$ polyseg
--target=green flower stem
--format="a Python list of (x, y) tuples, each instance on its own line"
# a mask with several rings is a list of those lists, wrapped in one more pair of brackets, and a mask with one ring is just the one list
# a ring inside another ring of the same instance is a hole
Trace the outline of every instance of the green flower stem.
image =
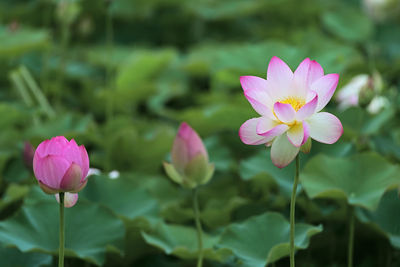
[(59, 243), (59, 267), (64, 267), (64, 195), (65, 193), (64, 192), (60, 192), (59, 194), (60, 210), (60, 222)]
[(354, 240), (354, 236), (355, 220), (355, 216), (353, 208), (350, 205), (349, 208), (349, 232), (348, 251), (348, 267), (352, 267), (353, 265), (353, 256)]
[(300, 164), (299, 159), (299, 155), (297, 155), (296, 158), (296, 170), (294, 179), (292, 195), (291, 194), (290, 213), (290, 267), (295, 267), (295, 247), (294, 243), (295, 231), (295, 207), (296, 195), (299, 177), (299, 166)]
[(199, 210), (198, 203), (198, 191), (196, 187), (194, 190), (193, 188), (193, 205), (195, 217), (196, 226), (197, 230), (198, 248), (198, 256), (197, 267), (202, 267), (203, 257), (203, 247), (202, 234), (203, 236), (202, 230), (202, 226), (201, 226)]

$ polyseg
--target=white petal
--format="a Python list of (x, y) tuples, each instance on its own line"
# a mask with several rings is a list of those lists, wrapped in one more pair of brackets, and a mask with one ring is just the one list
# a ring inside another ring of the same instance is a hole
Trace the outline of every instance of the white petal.
[[(268, 65), (267, 75), (267, 79), (270, 83), (273, 93), (280, 94), (284, 96), (289, 96), (288, 92), (291, 88), (290, 84), (291, 85), (293, 77), (293, 73), (286, 63), (277, 57), (273, 56)], [(271, 92), (269, 92), (271, 96)]]
[(343, 128), (341, 123), (339, 119), (335, 116), (329, 113), (325, 112), (321, 112), (315, 114), (306, 120), (309, 127), (309, 133), (311, 138), (322, 143), (331, 144), (335, 143), (339, 139), (343, 132)]
[(246, 122), (242, 124), (239, 130), (239, 136), (243, 143), (250, 145), (257, 145), (262, 144), (267, 142), (267, 138), (264, 137), (257, 134), (256, 129), (260, 118), (253, 118), (246, 121)]
[(273, 118), (272, 108), (273, 104), (267, 92), (267, 81), (261, 78), (254, 76), (243, 76), (239, 78), (244, 92), (245, 96), (252, 106), (260, 115), (264, 115)]
[(309, 75), (310, 65), (311, 62), (309, 58), (307, 58), (301, 62), (297, 68), (294, 73), (293, 80), (293, 86), (295, 89), (295, 96), (299, 97), (300, 98), (306, 98), (307, 92), (309, 88), (308, 75)]
[(321, 67), (319, 63), (314, 60), (313, 59), (310, 63), (309, 75), (308, 80), (309, 84), (311, 84), (315, 81), (322, 77), (324, 74), (323, 68)]
[(257, 125), (256, 130), (257, 134), (262, 134), (270, 130), (279, 124), (278, 122), (267, 117), (260, 117)]
[(290, 127), (285, 124), (279, 124), (270, 130), (266, 132), (259, 134), (260, 135), (265, 136), (263, 137), (267, 138), (267, 142), (271, 141), (271, 140), (277, 136), (278, 136), (286, 132), (289, 128)]
[(302, 145), (304, 137), (304, 131), (302, 123), (298, 123), (290, 128), (287, 132), (287, 136), (289, 140), (294, 146), (299, 147)]
[(314, 114), (318, 103), (318, 96), (315, 92), (314, 94), (315, 94), (314, 98), (299, 109), (296, 113), (296, 120), (301, 121), (309, 117)]
[(274, 112), (277, 118), (278, 119), (283, 122), (285, 123), (289, 123), (293, 121), (295, 119), (296, 113), (296, 112), (290, 104), (285, 104), (278, 102), (277, 101), (274, 105)]
[(338, 82), (339, 78), (339, 74), (329, 74), (324, 76), (312, 83), (311, 88), (314, 91), (318, 94), (318, 104), (316, 110), (316, 112), (318, 112), (324, 108), (330, 100), (336, 89)]
[(299, 147), (296, 147), (291, 144), (285, 134), (284, 134), (275, 138), (275, 139), (272, 144), (271, 151), (271, 159), (274, 165), (280, 168), (282, 168), (286, 166), (295, 158), (299, 151)]
[(262, 136), (265, 137), (267, 142), (271, 141), (275, 137), (284, 133), (289, 129), (289, 126), (285, 125), (286, 124), (281, 124), (275, 121), (265, 117), (260, 117), (256, 129), (257, 134)]
[[(64, 207), (68, 208), (73, 207), (76, 203), (78, 199), (78, 193), (73, 193), (65, 192), (64, 195)], [(55, 194), (55, 197), (58, 203), (60, 203), (60, 201), (59, 194)]]

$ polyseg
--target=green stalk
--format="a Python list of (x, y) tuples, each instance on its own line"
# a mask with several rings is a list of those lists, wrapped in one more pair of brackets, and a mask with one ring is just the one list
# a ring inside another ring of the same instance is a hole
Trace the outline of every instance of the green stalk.
[(60, 223), (59, 242), (59, 262), (58, 266), (60, 267), (64, 267), (64, 230), (65, 232), (64, 225), (64, 192), (60, 192), (59, 194), (60, 204)]
[(299, 166), (300, 164), (299, 159), (299, 155), (297, 155), (296, 158), (296, 170), (294, 179), (292, 195), (291, 194), (290, 214), (290, 267), (295, 267), (295, 248), (294, 244), (295, 230), (295, 207), (296, 195), (299, 177)]
[(197, 188), (196, 188), (194, 189), (193, 190), (193, 206), (195, 215), (195, 219), (197, 231), (198, 247), (198, 256), (197, 267), (202, 267), (203, 257), (203, 249), (202, 232), (202, 228), (200, 220), (200, 216), (199, 212), (198, 201)]
[(25, 81), (32, 93), (35, 97), (37, 101), (40, 106), (44, 111), (47, 114), (48, 118), (53, 118), (55, 117), (55, 113), (53, 109), (49, 103), (46, 97), (41, 90), (39, 86), (36, 82), (33, 77), (25, 66), (24, 67), (23, 65), (19, 67), (19, 72), (21, 76)]
[(349, 207), (349, 232), (348, 251), (348, 267), (352, 267), (353, 265), (353, 256), (354, 240), (354, 236), (355, 220), (355, 216), (354, 211), (352, 207)]

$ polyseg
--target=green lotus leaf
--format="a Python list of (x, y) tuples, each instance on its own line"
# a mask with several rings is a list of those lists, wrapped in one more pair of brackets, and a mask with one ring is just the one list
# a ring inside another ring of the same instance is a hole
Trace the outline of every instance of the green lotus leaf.
[(350, 205), (360, 206), (370, 210), (376, 209), (381, 198), (385, 191), (394, 186), (400, 184), (400, 172), (399, 167), (392, 164), (381, 156), (375, 153), (370, 152), (368, 153), (356, 154), (352, 156), (343, 158), (335, 158), (324, 155), (319, 155), (310, 160), (300, 174), (300, 180), (306, 193), (311, 198), (327, 198), (338, 199), (336, 198), (346, 199)]
[[(195, 228), (178, 225), (166, 224), (161, 222), (156, 225), (153, 231), (149, 232), (142, 232), (143, 237), (148, 244), (160, 248), (167, 254), (176, 256), (183, 259), (195, 259), (198, 257), (197, 238), (197, 232)], [(219, 261), (223, 261), (232, 254), (228, 249), (222, 248), (215, 248), (216, 243), (218, 242), (219, 236), (211, 235), (203, 233), (203, 238), (204, 258)]]
[(85, 198), (93, 202), (99, 203), (109, 208), (117, 214), (129, 219), (134, 219), (140, 216), (156, 216), (158, 209), (158, 204), (155, 198), (152, 197), (143, 186), (139, 186), (137, 182), (131, 176), (122, 175), (116, 179), (111, 179), (105, 175), (98, 176), (91, 176), (85, 189), (80, 192), (80, 198)]
[(1, 266), (4, 267), (28, 266), (31, 267), (39, 267), (45, 265), (50, 265), (52, 261), (52, 256), (50, 255), (38, 253), (23, 253), (15, 248), (9, 248), (0, 246), (0, 252)]
[[(280, 259), (289, 255), (289, 244), (290, 224), (280, 213), (268, 212), (261, 215), (252, 217), (243, 222), (232, 224), (225, 229), (222, 234), (219, 242), (218, 247), (230, 249), (239, 259), (241, 266), (246, 267), (263, 267)], [(298, 250), (307, 248), (311, 237), (316, 234), (322, 231), (322, 225), (315, 226), (299, 223), (295, 227), (295, 246)]]
[[(78, 201), (74, 207), (65, 210), (65, 253), (67, 257), (77, 257), (91, 262), (97, 265), (102, 265), (105, 259), (105, 254), (108, 248), (119, 253), (123, 250), (125, 230), (123, 222), (110, 211), (97, 204)], [(4, 221), (0, 222), (0, 239), (4, 245), (17, 247), (20, 251), (25, 252), (36, 251), (56, 255), (58, 254), (59, 240), (59, 208), (57, 203), (53, 197), (52, 201), (44, 201), (32, 202), (32, 204), (26, 204), (12, 217)]]
[(399, 196), (397, 190), (391, 190), (384, 195), (381, 200), (377, 209), (373, 212), (362, 209), (357, 209), (356, 212), (358, 217), (361, 221), (365, 223), (369, 223), (375, 226), (388, 238), (390, 242), (395, 248), (400, 249), (400, 229), (398, 226), (398, 222), (400, 222), (400, 213), (398, 212), (400, 209), (400, 203)]

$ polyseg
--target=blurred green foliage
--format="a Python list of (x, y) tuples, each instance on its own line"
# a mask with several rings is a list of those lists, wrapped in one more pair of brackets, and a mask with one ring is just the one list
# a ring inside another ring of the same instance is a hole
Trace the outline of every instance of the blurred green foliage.
[[(387, 98), (389, 103), (379, 113), (370, 115), (364, 105), (342, 111), (333, 100), (326, 108), (339, 117), (344, 125), (344, 135), (334, 146), (313, 142), (311, 153), (301, 157), (303, 187), (298, 190), (296, 246), (300, 249), (296, 255), (298, 266), (346, 266), (347, 212), (349, 205), (356, 205), (355, 266), (399, 266), (399, 199), (394, 185), (399, 184), (400, 141), (399, 98), (400, 78), (400, 16), (393, 16), (377, 21), (368, 16), (361, 0), (271, 0), (267, 1), (243, 0), (1, 0), (0, 7), (0, 266), (55, 266), (58, 242), (57, 204), (53, 196), (44, 195), (37, 186), (30, 167), (25, 167), (22, 155), (24, 142), (29, 141), (35, 146), (45, 139), (58, 135), (74, 138), (88, 149), (91, 167), (100, 169), (103, 174), (90, 177), (87, 187), (80, 193), (77, 205), (66, 211), (66, 266), (193, 266), (197, 257), (191, 195), (168, 180), (162, 169), (162, 161), (167, 160), (179, 122), (186, 121), (203, 137), (216, 171), (213, 180), (199, 191), (201, 218), (206, 236), (205, 266), (287, 266), (289, 201), (294, 169), (293, 163), (281, 171), (271, 164), (269, 153), (263, 146), (252, 147), (241, 144), (237, 133), (241, 123), (256, 115), (243, 95), (239, 80), (241, 74), (265, 77), (268, 61), (273, 56), (281, 57), (293, 69), (306, 57), (317, 60), (327, 73), (340, 73), (339, 91), (354, 75), (378, 73), (383, 79), (383, 89), (378, 93)], [(120, 178), (110, 179), (108, 174), (112, 169), (121, 172)]]

